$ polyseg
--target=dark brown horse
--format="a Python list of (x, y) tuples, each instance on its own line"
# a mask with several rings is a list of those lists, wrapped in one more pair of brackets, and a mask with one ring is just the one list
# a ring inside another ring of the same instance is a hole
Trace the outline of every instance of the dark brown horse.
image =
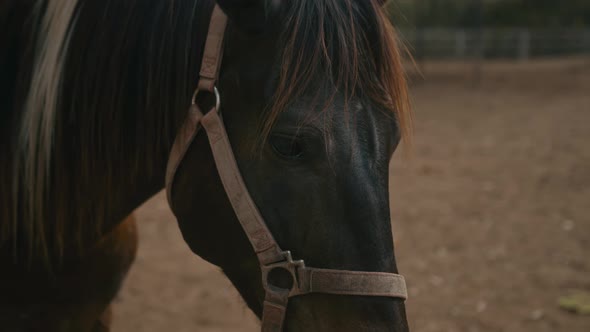
[[(3, 279), (0, 288), (0, 331), (87, 331), (108, 329), (108, 305), (115, 295), (133, 259), (137, 243), (133, 218), (124, 218), (143, 201), (163, 188), (167, 157), (194, 90), (213, 4), (211, 0), (8, 0), (0, 3), (0, 64), (2, 71), (0, 105), (0, 264)], [(229, 19), (219, 85), (224, 120), (241, 173), (254, 200), (278, 243), (311, 266), (362, 271), (397, 272), (389, 220), (388, 163), (401, 137), (407, 137), (410, 124), (405, 82), (396, 37), (379, 0), (218, 0)], [(223, 269), (254, 313), (261, 315), (264, 295), (258, 261), (224, 193), (204, 134), (198, 135), (177, 170), (171, 204), (186, 242), (194, 252)], [(312, 294), (293, 298), (287, 312), (286, 329), (292, 331), (407, 331), (404, 303), (396, 298)]]

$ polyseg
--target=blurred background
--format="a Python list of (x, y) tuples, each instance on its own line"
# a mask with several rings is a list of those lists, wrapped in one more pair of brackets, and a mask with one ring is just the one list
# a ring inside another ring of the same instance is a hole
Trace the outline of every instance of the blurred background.
[(392, 18), (404, 38), (412, 46), (412, 53), (417, 60), (432, 59), (498, 58), (524, 60), (540, 57), (583, 54), (590, 53), (590, 2), (586, 0), (567, 0), (561, 1), (539, 0), (397, 0), (388, 2), (388, 8)]
[[(390, 187), (393, 225), (398, 266), (407, 279), (410, 297), (406, 304), (412, 332), (543, 331), (590, 332), (590, 133), (590, 0), (396, 0), (387, 4), (392, 18), (416, 63), (409, 61), (407, 67), (415, 113), (415, 133), (413, 146), (396, 155), (392, 163)], [(258, 331), (258, 323), (221, 272), (190, 253), (182, 239), (163, 195), (159, 194), (136, 211), (141, 234), (139, 254), (115, 306), (115, 331)]]

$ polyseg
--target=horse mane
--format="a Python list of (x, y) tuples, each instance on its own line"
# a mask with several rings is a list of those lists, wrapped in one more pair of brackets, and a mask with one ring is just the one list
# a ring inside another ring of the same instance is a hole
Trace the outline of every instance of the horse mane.
[(337, 88), (332, 97), (328, 99), (322, 111), (331, 111), (328, 106), (338, 91), (343, 93), (346, 101), (356, 95), (366, 95), (382, 110), (393, 116), (396, 120), (400, 136), (408, 144), (410, 140), (412, 124), (411, 111), (407, 88), (406, 78), (402, 63), (401, 47), (382, 0), (361, 1), (353, 0), (291, 1), (281, 23), (285, 25), (281, 40), (286, 40), (283, 50), (279, 82), (262, 129), (263, 138), (267, 137), (280, 113), (293, 101), (310, 90), (320, 91), (314, 86), (318, 74), (332, 79), (331, 84)]
[[(16, 173), (13, 179), (13, 197), (19, 197), (19, 191), (24, 191), (23, 196), (31, 198), (24, 201), (23, 220), (26, 220), (23, 232), (31, 235), (28, 250), (31, 254), (36, 243), (42, 250), (42, 255), (49, 255), (45, 251), (47, 247), (45, 225), (44, 204), (47, 181), (46, 176), (50, 169), (53, 150), (52, 146), (59, 91), (68, 43), (71, 36), (71, 31), (76, 19), (75, 9), (78, 1), (57, 0), (46, 2), (43, 14), (43, 4), (40, 0), (33, 9), (32, 16), (38, 20), (39, 27), (36, 38), (34, 66), (30, 80), (30, 85), (24, 106), (20, 130), (17, 137), (22, 154), (14, 160), (14, 169)], [(11, 232), (4, 232), (11, 234), (13, 238), (17, 237), (18, 227), (17, 223), (18, 213), (14, 211), (12, 221)], [(15, 199), (15, 210), (17, 203)], [(21, 178), (25, 181), (20, 182)]]
[[(12, 182), (9, 188), (0, 188), (0, 193), (13, 198), (1, 201), (0, 246), (11, 240), (14, 247), (23, 251), (16, 257), (42, 260), (50, 266), (55, 257), (61, 258), (72, 240), (78, 249), (83, 247), (87, 234), (98, 235), (118, 197), (97, 194), (90, 179), (99, 175), (103, 178), (100, 193), (116, 192), (116, 187), (127, 184), (113, 183), (114, 176), (119, 170), (107, 161), (128, 159), (136, 172), (141, 167), (149, 167), (148, 173), (157, 173), (162, 165), (142, 165), (139, 161), (166, 154), (182, 117), (171, 116), (185, 109), (195, 86), (206, 28), (213, 3), (209, 0), (124, 0), (31, 0), (34, 4), (33, 21), (39, 28), (30, 36), (29, 47), (33, 47), (32, 69), (22, 104), (15, 102), (11, 111), (19, 114), (13, 140)], [(331, 75), (335, 85), (350, 97), (356, 94), (367, 94), (374, 103), (397, 119), (402, 137), (409, 138), (411, 121), (405, 78), (397, 38), (385, 12), (378, 0), (289, 0), (285, 15), (279, 83), (263, 124), (263, 137), (267, 136), (276, 120), (289, 103), (310, 89), (314, 75), (320, 72)], [(148, 137), (154, 147), (146, 152), (138, 152)], [(92, 208), (81, 209), (88, 200), (92, 200)]]
[[(0, 247), (10, 244), (13, 248), (15, 259), (25, 261), (40, 261), (50, 267), (60, 262), (66, 249), (81, 255), (89, 240), (101, 235), (105, 221), (113, 217), (109, 212), (117, 203), (117, 187), (142, 183), (114, 183), (115, 175), (121, 172), (116, 161), (128, 160), (135, 173), (146, 168), (148, 174), (158, 174), (165, 165), (151, 163), (143, 164), (141, 160), (156, 160), (167, 154), (177, 128), (183, 117), (196, 82), (202, 49), (213, 4), (213, 0), (177, 0), (171, 1), (149, 0), (27, 0), (29, 14), (23, 22), (34, 27), (19, 51), (31, 50), (32, 56), (28, 63), (20, 64), (16, 76), (25, 82), (21, 88), (22, 100), (13, 100), (9, 112), (16, 113), (10, 139), (13, 165), (8, 166), (9, 188), (0, 188), (0, 196), (8, 198), (1, 201)], [(8, 6), (2, 10), (21, 10), (19, 0), (13, 0), (13, 9)], [(139, 151), (140, 145), (149, 148)]]

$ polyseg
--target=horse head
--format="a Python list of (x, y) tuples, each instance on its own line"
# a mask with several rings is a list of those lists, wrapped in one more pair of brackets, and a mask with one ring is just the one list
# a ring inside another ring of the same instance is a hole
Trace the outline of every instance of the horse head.
[[(302, 1), (226, 0), (217, 2), (229, 18), (221, 69), (217, 86), (223, 119), (234, 155), (249, 192), (277, 243), (310, 266), (332, 269), (397, 273), (390, 220), (388, 186), (389, 162), (400, 140), (407, 132), (409, 119), (405, 81), (394, 33), (378, 1)], [(194, 252), (221, 268), (237, 288), (251, 309), (258, 315), (262, 315), (264, 298), (259, 262), (232, 209), (221, 182), (205, 134), (198, 134), (176, 172), (174, 189), (170, 194), (171, 205), (186, 241)], [(284, 326), (287, 330), (356, 331), (368, 330), (407, 331), (403, 300), (388, 297), (323, 294), (308, 294), (292, 297)], [(289, 288), (293, 282), (291, 274), (279, 272), (268, 275), (274, 284)]]

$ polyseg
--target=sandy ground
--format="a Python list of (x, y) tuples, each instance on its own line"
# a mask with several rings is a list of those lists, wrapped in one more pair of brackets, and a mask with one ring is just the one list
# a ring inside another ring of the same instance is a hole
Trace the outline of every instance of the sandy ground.
[[(578, 58), (520, 63), (486, 63), (479, 82), (473, 78), (472, 66), (458, 63), (430, 63), (423, 67), (425, 81), (415, 80), (412, 90), (416, 112), (415, 139), (410, 158), (398, 153), (392, 164), (392, 216), (398, 264), (408, 283), (410, 296), (407, 306), (411, 329), (415, 332), (440, 331), (561, 331), (590, 332), (590, 317), (563, 312), (557, 305), (558, 297), (577, 291), (590, 291), (590, 112), (590, 59)], [(138, 258), (116, 302), (114, 331), (257, 331), (259, 324), (219, 270), (194, 256), (181, 238), (163, 195), (159, 194), (136, 211), (142, 234)]]

